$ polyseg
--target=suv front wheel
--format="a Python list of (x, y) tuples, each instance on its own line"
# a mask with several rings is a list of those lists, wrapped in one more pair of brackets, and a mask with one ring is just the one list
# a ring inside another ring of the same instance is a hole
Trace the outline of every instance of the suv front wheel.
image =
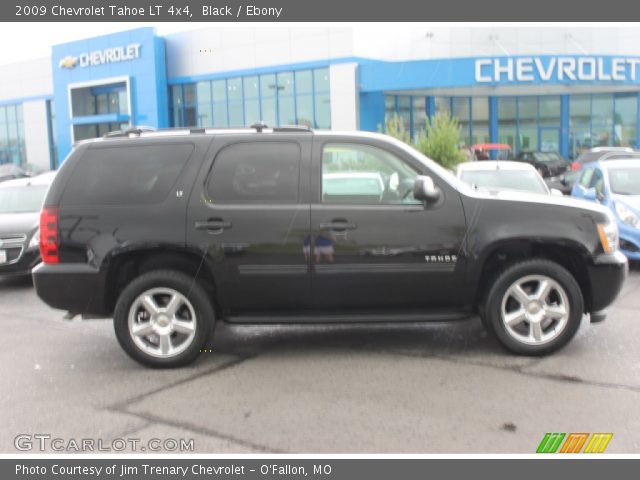
[(195, 360), (208, 339), (214, 322), (214, 312), (206, 292), (198, 282), (183, 273), (170, 270), (157, 270), (146, 273), (135, 279), (123, 290), (117, 302), (114, 314), (114, 326), (117, 339), (124, 350), (135, 360), (150, 367), (165, 368), (183, 366)]
[(542, 259), (533, 259), (515, 264), (502, 271), (495, 280), (488, 293), (483, 311), (483, 321), (505, 347), (515, 353), (526, 355), (545, 355), (562, 347), (575, 335), (580, 325), (583, 313), (583, 297), (579, 286), (575, 279), (565, 268), (554, 262)]

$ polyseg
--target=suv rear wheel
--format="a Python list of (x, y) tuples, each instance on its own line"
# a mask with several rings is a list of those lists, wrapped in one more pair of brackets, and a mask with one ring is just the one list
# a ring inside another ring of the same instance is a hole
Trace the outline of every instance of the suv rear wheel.
[(214, 320), (214, 311), (205, 291), (199, 283), (183, 273), (170, 270), (158, 270), (146, 273), (132, 281), (122, 292), (117, 302), (114, 315), (114, 327), (117, 338), (121, 346), (134, 360), (151, 367), (166, 368), (182, 366), (191, 362), (197, 357), (210, 335)]
[(554, 262), (541, 259), (534, 259), (511, 265), (498, 275), (488, 293), (485, 305), (482, 310), (485, 324), (505, 347), (515, 353), (526, 355), (545, 355), (562, 347), (575, 335), (580, 325), (583, 312), (583, 299), (581, 291), (575, 279), (566, 269)]

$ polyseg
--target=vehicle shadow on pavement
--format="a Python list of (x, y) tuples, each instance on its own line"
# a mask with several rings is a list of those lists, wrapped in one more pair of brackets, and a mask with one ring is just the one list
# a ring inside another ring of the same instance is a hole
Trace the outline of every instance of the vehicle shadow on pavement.
[(302, 355), (325, 352), (332, 350), (374, 352), (414, 356), (442, 356), (464, 352), (478, 354), (490, 352), (507, 355), (495, 340), (488, 335), (478, 318), (451, 323), (358, 324), (324, 325), (248, 326), (231, 325), (223, 322), (217, 324), (214, 336), (207, 346), (213, 352), (235, 355), (242, 354), (246, 355), (257, 354), (266, 350), (276, 351), (280, 354), (298, 352)]
[(4, 278), (0, 277), (0, 295), (4, 288), (22, 289), (29, 289), (33, 288), (32, 276), (28, 275), (21, 275), (19, 276), (15, 276)]

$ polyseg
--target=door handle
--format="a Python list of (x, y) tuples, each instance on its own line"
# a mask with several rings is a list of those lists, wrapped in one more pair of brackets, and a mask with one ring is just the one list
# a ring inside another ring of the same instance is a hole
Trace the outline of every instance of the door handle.
[(214, 219), (209, 219), (205, 221), (195, 221), (195, 228), (198, 230), (206, 230), (210, 233), (214, 234), (218, 234), (223, 232), (223, 230), (231, 228), (231, 222), (225, 221), (221, 219), (216, 218)]
[(348, 230), (354, 230), (357, 228), (357, 224), (344, 221), (331, 221), (333, 222), (320, 223), (319, 228), (323, 230), (331, 230), (335, 231), (340, 232)]

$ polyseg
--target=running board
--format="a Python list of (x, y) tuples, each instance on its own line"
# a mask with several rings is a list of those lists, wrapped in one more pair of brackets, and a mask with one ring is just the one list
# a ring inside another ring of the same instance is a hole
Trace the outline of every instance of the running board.
[(458, 311), (452, 312), (423, 313), (368, 313), (346, 314), (289, 314), (277, 316), (278, 315), (236, 315), (226, 316), (223, 320), (229, 323), (248, 324), (318, 324), (361, 323), (399, 323), (422, 322), (447, 322), (457, 320), (463, 320), (472, 316), (472, 312), (466, 311)]

